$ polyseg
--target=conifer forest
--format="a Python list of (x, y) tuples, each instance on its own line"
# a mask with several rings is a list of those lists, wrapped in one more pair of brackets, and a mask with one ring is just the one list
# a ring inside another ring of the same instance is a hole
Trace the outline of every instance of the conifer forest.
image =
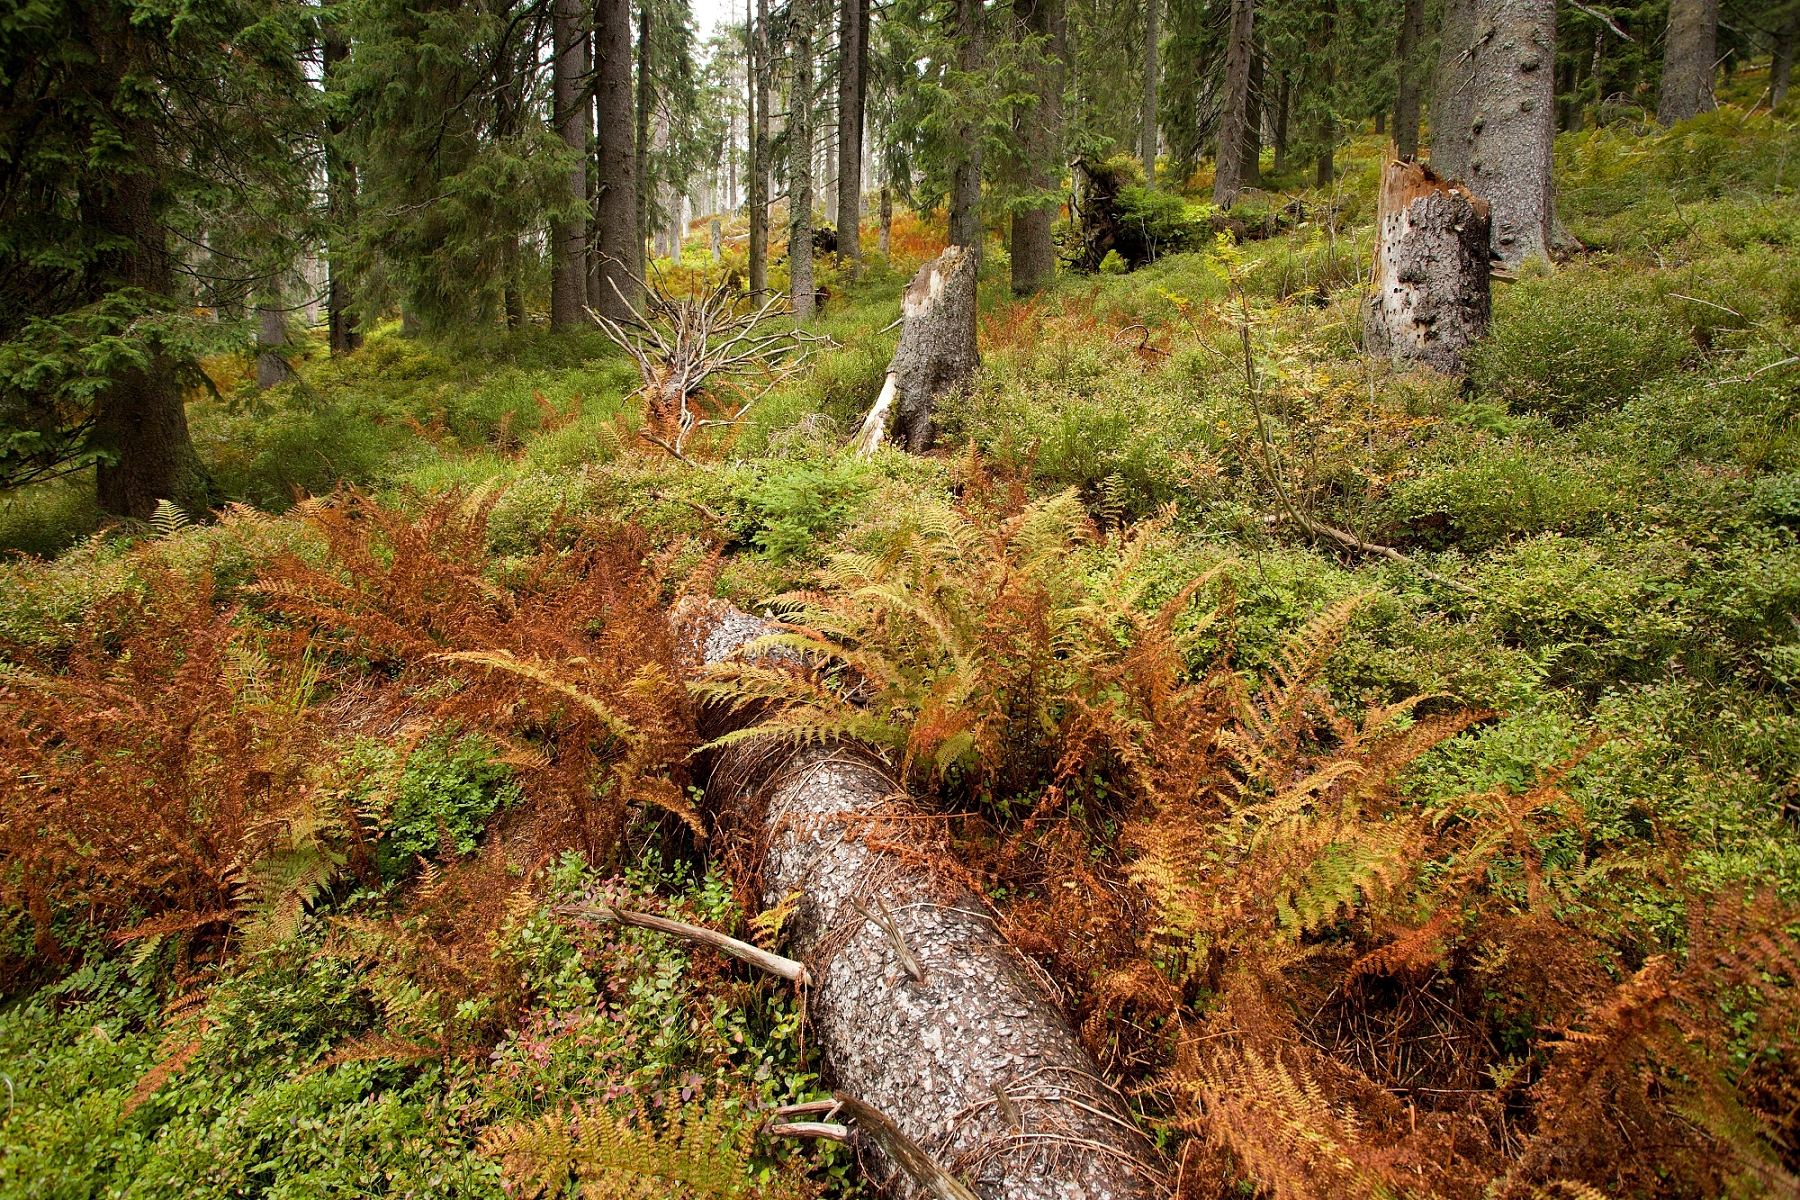
[(1800, 0), (0, 0), (0, 1200), (628, 1200), (1635, 1200), (1800, 1197), (1800, 94), (1792, 91)]

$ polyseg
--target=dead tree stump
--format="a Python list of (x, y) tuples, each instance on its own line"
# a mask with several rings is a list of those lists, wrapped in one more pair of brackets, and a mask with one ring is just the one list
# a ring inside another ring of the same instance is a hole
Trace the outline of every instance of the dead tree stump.
[(934, 436), (933, 411), (936, 399), (962, 385), (980, 363), (977, 341), (977, 256), (960, 246), (949, 246), (936, 259), (922, 265), (902, 294), (902, 335), (888, 367), (882, 391), (865, 421), (857, 442), (860, 454), (871, 455), (887, 435), (891, 417), (893, 441), (914, 453), (929, 451)]
[(1365, 309), (1365, 346), (1370, 354), (1385, 354), (1397, 363), (1422, 363), (1451, 374), (1466, 372), (1465, 350), (1487, 333), (1491, 312), (1489, 269), (1489, 207), (1458, 181), (1446, 181), (1419, 163), (1391, 160), (1384, 173), (1378, 203), (1378, 239), (1374, 256), (1375, 289)]
[[(1153, 1149), (1064, 1019), (1047, 976), (1004, 939), (985, 900), (882, 844), (907, 839), (909, 799), (872, 751), (851, 744), (799, 747), (749, 741), (722, 752), (709, 774), (708, 802), (724, 828), (742, 830), (741, 844), (764, 846), (760, 867), (763, 902), (773, 906), (798, 891), (786, 951), (803, 962), (812, 984), (806, 999), (809, 1024), (831, 1087), (879, 1111), (944, 1169), (969, 1180), (983, 1200), (1149, 1200), (1167, 1188)], [(765, 623), (717, 601), (693, 603), (676, 617), (696, 659), (720, 662), (769, 629)], [(871, 1149), (868, 1166), (905, 1200), (927, 1193), (918, 1175)]]

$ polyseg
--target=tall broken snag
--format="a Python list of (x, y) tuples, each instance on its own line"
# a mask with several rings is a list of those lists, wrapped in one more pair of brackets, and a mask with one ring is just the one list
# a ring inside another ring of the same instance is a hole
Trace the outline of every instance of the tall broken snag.
[(1465, 374), (1467, 347), (1486, 335), (1491, 314), (1489, 262), (1489, 204), (1471, 194), (1460, 181), (1445, 180), (1420, 163), (1390, 160), (1384, 172), (1378, 201), (1377, 242), (1374, 258), (1375, 289), (1365, 308), (1365, 346), (1370, 354), (1385, 354), (1397, 363), (1421, 363), (1451, 374)]
[(858, 453), (867, 458), (887, 436), (891, 417), (893, 441), (916, 454), (930, 449), (934, 434), (932, 418), (935, 400), (963, 385), (979, 364), (976, 301), (977, 256), (960, 246), (949, 246), (936, 259), (922, 265), (902, 294), (902, 334), (888, 368), (882, 391), (864, 423), (857, 439)]

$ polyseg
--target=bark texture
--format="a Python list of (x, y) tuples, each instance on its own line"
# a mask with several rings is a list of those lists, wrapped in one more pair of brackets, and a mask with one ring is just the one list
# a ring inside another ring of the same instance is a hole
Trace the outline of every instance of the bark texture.
[(1437, 76), (1432, 100), (1430, 162), (1435, 173), (1446, 179), (1466, 179), (1470, 173), (1472, 134), (1470, 129), (1475, 107), (1475, 84), (1472, 48), (1475, 36), (1477, 0), (1446, 0), (1441, 32)]
[(1219, 131), (1213, 197), (1214, 204), (1226, 209), (1235, 203), (1243, 182), (1242, 164), (1245, 136), (1245, 124), (1250, 118), (1249, 94), (1254, 27), (1254, 0), (1231, 0), (1226, 63), (1224, 105)]
[(840, 256), (850, 259), (852, 279), (857, 275), (861, 261), (860, 226), (862, 207), (861, 184), (862, 173), (863, 75), (867, 54), (862, 38), (868, 0), (840, 0), (837, 136), (838, 169), (835, 202), (835, 222), (838, 232)]
[(1552, 154), (1554, 135), (1554, 64), (1556, 0), (1486, 0), (1472, 46), (1475, 106), (1469, 128), (1471, 155), (1465, 180), (1491, 206), (1491, 241), (1494, 255), (1511, 267), (1531, 257), (1548, 258), (1557, 233), (1552, 184)]
[(257, 387), (262, 388), (273, 387), (289, 380), (293, 374), (281, 351), (286, 345), (285, 312), (281, 306), (279, 297), (273, 297), (270, 303), (257, 306), (258, 323), (257, 334)]
[(1266, 66), (1264, 53), (1252, 38), (1245, 120), (1243, 124), (1243, 145), (1239, 161), (1240, 166), (1239, 189), (1261, 188), (1260, 157), (1262, 146), (1262, 116), (1264, 107)]
[[(327, 204), (332, 230), (327, 250), (328, 281), (327, 298), (329, 349), (333, 356), (351, 353), (360, 347), (363, 339), (352, 306), (350, 275), (340, 246), (355, 219), (357, 188), (355, 167), (344, 152), (342, 143), (348, 124), (335, 108), (327, 123), (327, 136), (324, 142), (324, 159), (327, 177)], [(327, 88), (331, 86), (334, 76), (343, 69), (349, 54), (349, 38), (338, 25), (324, 21), (321, 26), (322, 61)]]
[(599, 190), (599, 226), (597, 234), (601, 259), (602, 287), (593, 307), (610, 318), (621, 321), (630, 319), (637, 296), (636, 276), (641, 245), (637, 240), (630, 0), (597, 0), (595, 40), (595, 77), (597, 120), (597, 155)]
[(551, 223), (551, 327), (562, 331), (578, 328), (584, 321), (587, 267), (586, 258), (588, 208), (586, 159), (588, 105), (583, 102), (583, 69), (586, 50), (585, 11), (581, 0), (555, 0), (553, 15), (553, 119), (556, 131), (574, 159), (568, 174), (567, 211)]
[[(767, 843), (760, 876), (766, 903), (802, 893), (791, 924), (790, 952), (805, 963), (814, 985), (806, 998), (812, 1028), (833, 1088), (879, 1111), (945, 1169), (970, 1181), (984, 1200), (1148, 1200), (1166, 1188), (1149, 1146), (1075, 1037), (1038, 969), (1003, 939), (984, 900), (870, 844), (871, 826), (908, 810), (903, 791), (872, 755), (848, 746), (787, 750), (752, 744), (723, 753), (711, 772), (707, 798), (724, 823)], [(706, 661), (721, 660), (764, 631), (764, 623), (717, 604), (701, 647)], [(877, 1149), (869, 1166), (906, 1200), (923, 1192)], [(884, 912), (924, 976), (920, 983), (904, 970), (902, 953), (876, 919)]]
[(1417, 158), (1421, 112), (1421, 44), (1423, 37), (1425, 10), (1424, 0), (1403, 0), (1400, 30), (1396, 46), (1398, 77), (1398, 88), (1394, 116), (1393, 137), (1398, 155), (1403, 161)]
[[(1021, 140), (1026, 158), (1026, 186), (1033, 191), (1049, 194), (1059, 181), (1051, 175), (1061, 145), (1063, 73), (1066, 37), (1062, 0), (1014, 0), (1013, 11), (1018, 28), (1026, 36), (1042, 39), (1045, 70), (1036, 76), (1032, 103), (1020, 116)], [(1059, 204), (1049, 197), (1041, 203), (1017, 209), (1012, 218), (1011, 285), (1015, 295), (1031, 295), (1052, 283), (1057, 261), (1052, 231)]]
[(951, 245), (936, 259), (922, 265), (902, 295), (903, 329), (887, 372), (893, 408), (894, 440), (915, 454), (930, 450), (934, 437), (933, 412), (936, 399), (961, 386), (980, 364), (977, 342), (977, 259), (970, 248)]
[(1155, 171), (1158, 146), (1158, 88), (1160, 77), (1160, 0), (1145, 0), (1145, 27), (1143, 95), (1140, 142), (1141, 156), (1147, 188), (1155, 188)]
[[(961, 122), (956, 129), (957, 156), (953, 170), (948, 240), (951, 245), (971, 247), (978, 257), (981, 240), (981, 199), (982, 155), (978, 128), (971, 122)], [(981, 25), (983, 10), (982, 0), (957, 0), (957, 32), (961, 40), (960, 63), (962, 71), (972, 77), (982, 69)]]
[(1386, 355), (1399, 364), (1421, 363), (1447, 373), (1460, 374), (1466, 370), (1464, 351), (1487, 333), (1491, 313), (1488, 206), (1457, 183), (1442, 179), (1424, 165), (1394, 160), (1385, 169), (1378, 199), (1377, 242), (1374, 258), (1375, 287), (1365, 309), (1365, 343), (1368, 353)]
[(1719, 0), (1672, 0), (1659, 93), (1657, 119), (1664, 127), (1714, 109), (1713, 76), (1717, 55), (1717, 38), (1720, 10)]
[(791, 0), (789, 35), (792, 43), (793, 97), (788, 118), (790, 211), (789, 243), (790, 295), (796, 325), (810, 319), (813, 314), (815, 295), (813, 264), (813, 153), (812, 120), (814, 19), (811, 0)]
[[(203, 506), (203, 477), (192, 444), (176, 363), (166, 354), (154, 354), (144, 366), (120, 369), (96, 401), (94, 441), (114, 457), (96, 467), (96, 492), (100, 507), (106, 512), (144, 520), (164, 498), (195, 511)], [(103, 235), (111, 246), (97, 254), (90, 276), (97, 293), (129, 286), (173, 301), (174, 281), (166, 229), (154, 200), (159, 165), (153, 131), (136, 119), (126, 120), (123, 131), (145, 160), (145, 171), (118, 172), (111, 186), (82, 198), (82, 223)], [(126, 38), (107, 31), (94, 34), (95, 44), (107, 48), (95, 70), (107, 72), (100, 88), (115, 95), (134, 54)]]
[(885, 259), (890, 252), (893, 209), (891, 188), (884, 185), (880, 190), (878, 246), (879, 252)]
[(759, 295), (767, 290), (768, 211), (769, 195), (769, 107), (770, 89), (768, 24), (769, 20), (768, 0), (758, 0), (754, 34), (752, 38), (754, 111), (750, 181), (750, 218), (748, 260), (748, 287), (752, 294)]
[(1776, 37), (1773, 51), (1771, 71), (1771, 108), (1783, 103), (1789, 89), (1796, 41), (1800, 33), (1800, 13), (1787, 17)]

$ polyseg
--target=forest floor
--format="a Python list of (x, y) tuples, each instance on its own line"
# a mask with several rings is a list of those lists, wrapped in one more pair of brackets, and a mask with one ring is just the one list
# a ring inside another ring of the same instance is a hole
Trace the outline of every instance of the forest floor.
[[(757, 1141), (757, 1111), (825, 1094), (792, 995), (655, 934), (589, 926), (556, 911), (571, 896), (621, 896), (744, 935), (760, 902), (667, 818), (680, 800), (620, 802), (618, 835), (519, 833), (551, 773), (530, 728), (469, 703), (446, 717), (409, 637), (475, 655), (500, 647), (439, 630), (321, 632), (344, 595), (404, 627), (406, 598), (484, 630), (496, 604), (555, 618), (554, 564), (630, 546), (625, 592), (654, 607), (698, 589), (760, 613), (797, 588), (847, 596), (847, 555), (883, 556), (931, 518), (967, 522), (1008, 563), (1008, 518), (1074, 497), (1060, 582), (1150, 613), (1204, 578), (1173, 622), (1186, 679), (1230, 666), (1254, 715), (1306, 688), (1319, 723), (1441, 722), (1442, 737), (1383, 780), (1392, 798), (1368, 828), (1411, 829), (1406, 873), (1374, 868), (1323, 901), (1295, 884), (1273, 922), (1313, 954), (1285, 986), (1329, 1009), (1320, 980), (1383, 944), (1414, 946), (1342, 1034), (1299, 1025), (1325, 1088), (1263, 1083), (1300, 1099), (1281, 1119), (1335, 1137), (1341, 1160), (1262, 1157), (1248, 1116), (1201, 1167), (1190, 1100), (1157, 1087), (1179, 1073), (1180, 1032), (1229, 1007), (1215, 960), (1229, 940), (1177, 919), (1168, 891), (1131, 873), (1147, 811), (1117, 807), (1109, 759), (1073, 778), (950, 767), (918, 775), (927, 794), (976, 822), (950, 839), (978, 876), (1053, 788), (1095, 874), (1169, 910), (1073, 948), (1025, 939), (1073, 998), (1086, 1042), (1182, 1169), (1344, 1195), (1392, 1188), (1446, 1136), (1453, 1169), (1408, 1187), (1452, 1196), (1575, 1180), (1610, 1194), (1685, 1194), (1800, 1172), (1794, 1044), (1770, 1014), (1792, 1010), (1793, 960), (1711, 984), (1714, 1026), (1681, 1026), (1700, 965), (1662, 985), (1668, 1017), (1724, 1082), (1698, 1091), (1709, 1116), (1628, 1116), (1662, 1142), (1548, 1156), (1558, 1065), (1689, 953), (1707, 920), (1792, 952), (1791, 905), (1800, 900), (1800, 198), (1800, 145), (1789, 121), (1728, 107), (1668, 133), (1617, 127), (1558, 138), (1560, 213), (1587, 252), (1495, 288), (1495, 324), (1467, 383), (1394, 371), (1357, 351), (1380, 142), (1354, 142), (1336, 186), (1246, 202), (1305, 209), (1265, 240), (1219, 244), (1013, 300), (999, 243), (983, 265), (980, 375), (941, 415), (939, 454), (856, 459), (844, 446), (881, 385), (904, 279), (937, 245), (912, 218), (855, 282), (822, 268), (831, 296), (815, 329), (839, 343), (682, 463), (640, 438), (636, 371), (600, 334), (410, 339), (384, 324), (347, 360), (307, 348), (294, 383), (255, 395), (240, 363), (213, 363), (222, 396), (193, 402), (190, 419), (226, 518), (96, 534), (81, 480), (7, 500), (0, 542), (35, 555), (0, 564), (0, 693), (11, 782), (42, 784), (48, 754), (111, 804), (48, 838), (83, 847), (42, 886), (9, 879), (0, 1014), (0, 1196), (483, 1195), (556, 1187), (578, 1152), (520, 1151), (530, 1121), (577, 1106), (667, 1166), (681, 1121), (734, 1152), (687, 1179), (702, 1194), (774, 1193), (803, 1179), (847, 1195), (865, 1186), (842, 1148)], [(1592, 951), (1567, 995), (1528, 991), (1522, 922), (1541, 917)], [(1040, 929), (1076, 876), (1007, 876), (980, 876), (1020, 930)], [(1695, 1066), (1647, 1034), (1620, 1052), (1672, 1113)], [(505, 601), (440, 597), (398, 568), (408, 553), (461, 565)], [(1450, 1026), (1395, 1017), (1406, 996), (1449, 997)], [(295, 499), (342, 483), (364, 494), (353, 518)], [(1401, 555), (1361, 554), (1307, 533), (1294, 514)], [(1253, 1075), (1254, 1056), (1190, 1076), (1200, 1091)], [(1721, 897), (1754, 898), (1760, 922), (1718, 915)], [(11, 814), (14, 871), (34, 870)], [(114, 760), (168, 751), (135, 775)]]

